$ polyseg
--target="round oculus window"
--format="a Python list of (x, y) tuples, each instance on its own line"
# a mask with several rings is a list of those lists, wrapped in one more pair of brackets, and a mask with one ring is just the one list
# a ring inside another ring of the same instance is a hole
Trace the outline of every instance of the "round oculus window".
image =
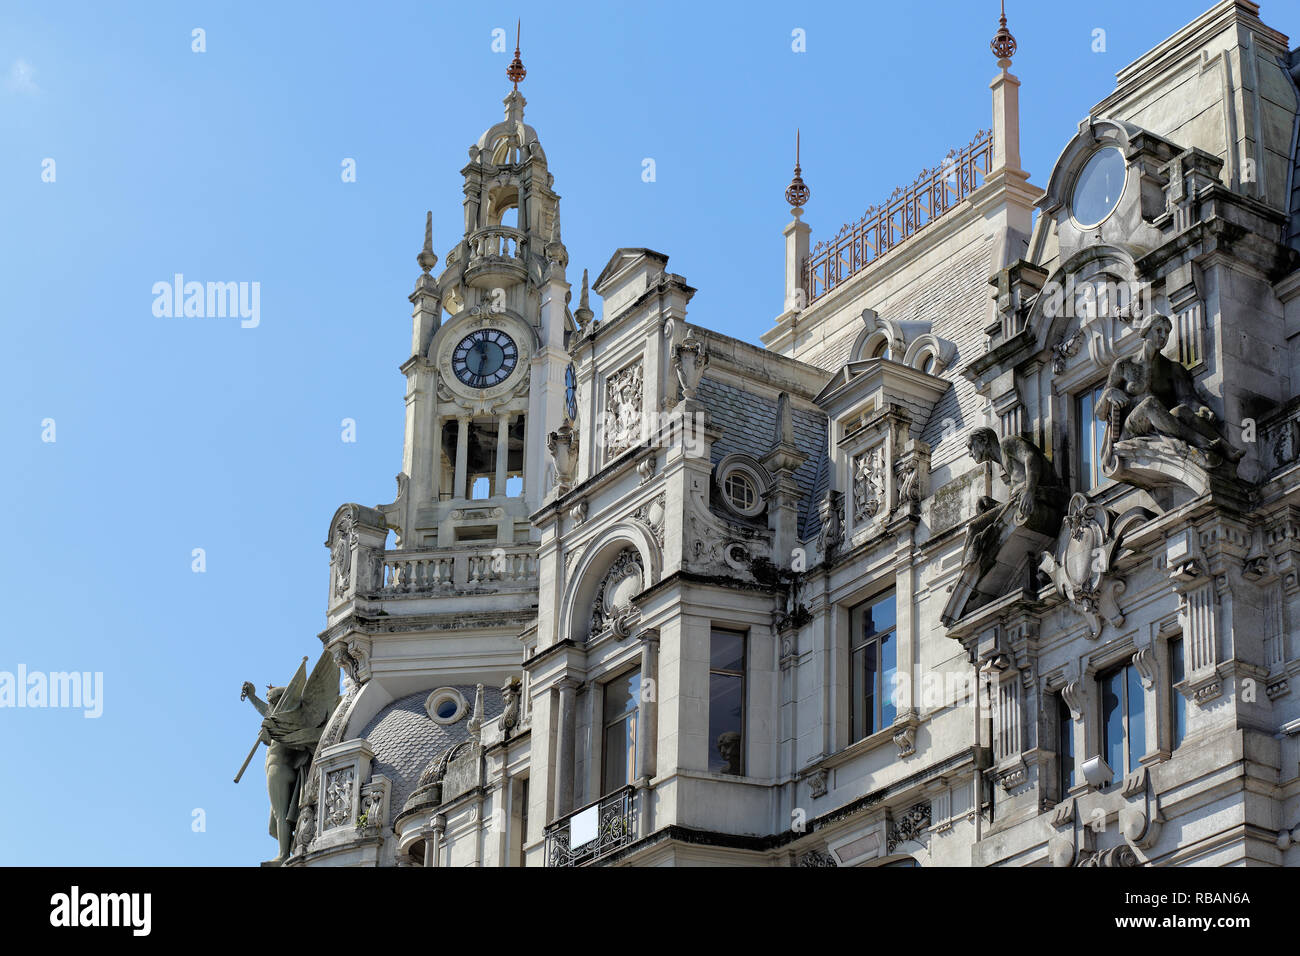
[(451, 724), (457, 722), (465, 713), (468, 708), (467, 702), (461, 693), (454, 688), (445, 687), (435, 690), (426, 700), (425, 705), (426, 711), (433, 720), (440, 724)]
[(1071, 201), (1071, 212), (1077, 223), (1087, 228), (1099, 225), (1115, 210), (1123, 192), (1126, 180), (1126, 164), (1122, 153), (1118, 147), (1108, 146), (1096, 151), (1085, 163), (1076, 180)]
[(746, 475), (738, 471), (734, 471), (725, 478), (724, 487), (728, 500), (733, 507), (742, 513), (748, 513), (752, 511), (757, 500), (757, 494), (754, 484)]

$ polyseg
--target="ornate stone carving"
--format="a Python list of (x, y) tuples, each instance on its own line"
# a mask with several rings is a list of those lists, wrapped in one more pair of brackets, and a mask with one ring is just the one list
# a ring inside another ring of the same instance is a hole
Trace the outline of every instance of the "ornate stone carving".
[(914, 804), (895, 819), (888, 832), (886, 851), (892, 854), (900, 843), (919, 840), (924, 830), (931, 825), (931, 804), (927, 801)]
[(632, 548), (626, 548), (620, 553), (603, 578), (595, 596), (590, 624), (590, 636), (594, 638), (611, 628), (619, 638), (629, 635), (632, 622), (637, 615), (630, 599), (643, 589), (644, 571), (639, 552)]
[(651, 500), (644, 503), (636, 509), (632, 517), (649, 528), (660, 547), (664, 545), (664, 532), (666, 509), (666, 495), (662, 493)]
[(1097, 406), (1097, 412), (1107, 423), (1101, 454), (1102, 471), (1107, 476), (1152, 491), (1178, 484), (1199, 495), (1208, 489), (1210, 472), (1232, 477), (1244, 452), (1232, 446), (1221, 433), (1219, 419), (1202, 398), (1189, 370), (1163, 355), (1173, 324), (1167, 316), (1154, 314), (1140, 330), (1141, 344), (1138, 353), (1115, 360)]
[(818, 539), (818, 547), (825, 559), (830, 559), (843, 540), (844, 535), (843, 522), (843, 497), (841, 493), (833, 490), (828, 492), (819, 504), (819, 512), (821, 527)]
[(1075, 866), (1080, 867), (1136, 867), (1142, 865), (1132, 847), (1125, 843), (1116, 847), (1098, 852), (1084, 851), (1079, 855), (1079, 859)]
[(334, 593), (336, 597), (341, 597), (347, 592), (351, 584), (352, 562), (353, 550), (359, 540), (355, 525), (355, 515), (353, 509), (349, 509), (339, 518), (331, 548), (331, 567), (334, 577)]
[(500, 716), (499, 721), (503, 739), (508, 739), (519, 723), (521, 682), (519, 678), (513, 676), (506, 679), (502, 686), (503, 710)]
[(352, 796), (355, 779), (355, 770), (351, 766), (328, 772), (326, 778), (324, 800), (324, 818), (325, 830), (346, 825), (353, 820), (353, 809)]
[(866, 522), (880, 511), (885, 495), (884, 468), (884, 446), (877, 446), (854, 459), (853, 476), (854, 520), (856, 525)]
[(1052, 363), (1053, 371), (1058, 374), (1064, 370), (1070, 358), (1077, 354), (1081, 345), (1086, 340), (1086, 334), (1081, 324), (1052, 347)]
[(799, 860), (798, 866), (802, 868), (807, 867), (839, 867), (835, 859), (830, 853), (819, 850), (814, 850), (804, 854)]
[(579, 442), (578, 434), (567, 421), (558, 429), (548, 435), (547, 446), (553, 460), (555, 472), (556, 488), (560, 494), (566, 493), (572, 486), (576, 474)]
[(639, 362), (609, 377), (606, 382), (606, 395), (603, 444), (607, 460), (638, 443), (641, 437), (643, 385), (642, 367)]
[(916, 753), (915, 740), (916, 728), (911, 726), (904, 726), (895, 731), (893, 735), (893, 741), (898, 748), (900, 758), (906, 758)]
[(913, 514), (920, 501), (919, 478), (916, 460), (910, 458), (898, 462), (895, 466), (896, 488), (897, 498), (894, 510)]
[(1123, 624), (1124, 618), (1117, 601), (1127, 584), (1113, 573), (1112, 564), (1120, 550), (1124, 536), (1154, 516), (1142, 508), (1129, 509), (1117, 521), (1104, 506), (1092, 504), (1085, 495), (1076, 493), (1071, 498), (1055, 554), (1043, 551), (1040, 567), (1057, 589), (1088, 622), (1091, 639), (1098, 639), (1106, 623), (1118, 626)]
[(637, 471), (640, 477), (640, 483), (644, 484), (650, 480), (654, 475), (656, 462), (655, 455), (651, 454), (642, 459), (637, 465)]
[(577, 501), (570, 509), (569, 513), (571, 518), (575, 524), (580, 524), (585, 521), (588, 513), (588, 505), (586, 501)]
[(815, 799), (825, 796), (828, 791), (829, 770), (824, 769), (818, 769), (808, 777), (810, 792), (810, 796)]
[(694, 399), (703, 374), (709, 363), (709, 357), (706, 349), (702, 342), (689, 334), (683, 341), (672, 348), (672, 366), (682, 390), (683, 399), (688, 402)]
[(985, 496), (977, 503), (978, 512), (967, 526), (961, 572), (940, 618), (945, 625), (951, 625), (963, 614), (1005, 594), (1021, 569), (1026, 555), (1040, 553), (1059, 533), (1065, 493), (1050, 463), (1032, 442), (1015, 434), (999, 441), (992, 428), (983, 427), (973, 430), (968, 440), (968, 451), (976, 463), (997, 462), (1001, 467), (1001, 477), (1009, 490), (1005, 504)]

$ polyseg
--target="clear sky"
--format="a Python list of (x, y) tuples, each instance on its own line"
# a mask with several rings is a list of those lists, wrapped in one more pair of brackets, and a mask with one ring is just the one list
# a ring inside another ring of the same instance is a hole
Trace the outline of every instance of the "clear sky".
[[(5, 774), (0, 790), (0, 864), (253, 864), (273, 856), (261, 753), (238, 787), (231, 780), (256, 735), (258, 716), (238, 698), (241, 681), (285, 683), (303, 655), (318, 655), (327, 588), (329, 519), (342, 502), (390, 502), (401, 463), (404, 381), (397, 368), (409, 355), (411, 292), (426, 210), (431, 208), (440, 260), (462, 232), (461, 177), (468, 145), (501, 116), (509, 53), (492, 52), (493, 31), (523, 18), (526, 120), (539, 131), (561, 199), (571, 283), (598, 273), (617, 246), (647, 246), (671, 255), (670, 267), (698, 289), (688, 319), (754, 343), (782, 309), (783, 238), (795, 127), (801, 127), (813, 242), (826, 237), (990, 124), (997, 2), (753, 3), (553, 3), (540, 15), (503, 3), (6, 3), (0, 19), (0, 299), (6, 369), (0, 380), (0, 484), (12, 521), (0, 565), (10, 595), (0, 647), (0, 671), (103, 673), (102, 715), (87, 719), (79, 709), (0, 709)], [(1210, 0), (1010, 3), (1007, 18), (1020, 47), (1011, 70), (1021, 78), (1023, 164), (1039, 184), (1089, 108), (1113, 89), (1115, 72), (1210, 6)], [(259, 325), (244, 329), (238, 319), (155, 316), (153, 287), (179, 273), (194, 281), (260, 282)], [(1261, 16), (1284, 33), (1300, 32), (1295, 3), (1265, 0)], [(342, 441), (342, 419), (356, 420), (356, 442)], [(656, 181), (642, 181), (643, 159), (655, 160)], [(344, 160), (355, 160), (356, 182), (342, 181)], [(206, 52), (193, 52), (193, 29), (203, 29)], [(794, 30), (805, 31), (806, 52), (792, 50)]]

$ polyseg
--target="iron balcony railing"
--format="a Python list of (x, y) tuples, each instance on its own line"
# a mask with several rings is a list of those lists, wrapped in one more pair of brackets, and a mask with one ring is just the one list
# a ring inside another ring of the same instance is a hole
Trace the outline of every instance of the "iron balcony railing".
[(817, 243), (803, 264), (802, 281), (809, 303), (828, 293), (900, 243), (934, 222), (961, 202), (981, 184), (992, 163), (993, 140), (991, 131), (983, 130), (961, 151), (952, 150), (939, 166), (925, 171), (907, 188), (898, 188), (883, 206), (873, 207), (858, 221), (844, 226), (832, 240)]
[(631, 843), (635, 838), (635, 789), (629, 785), (565, 816), (546, 828), (546, 865), (552, 867), (569, 867), (585, 865), (594, 862)]

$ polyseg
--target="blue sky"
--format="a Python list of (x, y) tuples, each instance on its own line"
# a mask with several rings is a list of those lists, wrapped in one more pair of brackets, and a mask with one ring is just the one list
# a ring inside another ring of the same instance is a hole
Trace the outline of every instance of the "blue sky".
[[(274, 855), (260, 753), (239, 787), (230, 781), (256, 735), (258, 717), (238, 696), (241, 681), (285, 683), (301, 656), (318, 654), (327, 584), (326, 527), (339, 504), (391, 501), (401, 460), (404, 381), (397, 368), (409, 353), (411, 292), (426, 209), (433, 209), (435, 248), (442, 259), (462, 231), (460, 176), (468, 145), (501, 116), (509, 55), (491, 51), (493, 28), (512, 29), (521, 8), (499, 3), (12, 3), (0, 15), (0, 290), (6, 361), (0, 384), (1, 487), (13, 520), (0, 564), (10, 594), (0, 670), (103, 672), (103, 715), (89, 720), (78, 710), (0, 708), (5, 773), (0, 792), (0, 864), (251, 864)], [(617, 246), (652, 246), (697, 289), (689, 320), (755, 343), (782, 308), (784, 189), (790, 178), (795, 125), (801, 126), (813, 242), (832, 233), (989, 125), (997, 3), (756, 3), (560, 3), (522, 25), (528, 122), (538, 130), (561, 196), (572, 283), (599, 271)], [(1012, 0), (1007, 15), (1020, 47), (1023, 164), (1039, 185), (1087, 109), (1112, 89), (1116, 71), (1208, 8), (1209, 2), (1046, 4)], [(190, 280), (260, 282), (260, 325), (242, 329), (238, 319), (155, 317), (152, 286), (180, 272)], [(1282, 33), (1300, 31), (1298, 11), (1276, 0), (1260, 11)], [(356, 420), (356, 442), (341, 441), (342, 419)], [(792, 52), (792, 30), (806, 31), (807, 52)], [(344, 159), (356, 160), (356, 183), (341, 181)], [(193, 29), (205, 30), (206, 53), (191, 51)], [(643, 159), (655, 159), (657, 180), (642, 181)], [(193, 549), (205, 549), (206, 571), (192, 571)], [(1093, 52), (1095, 29), (1105, 30), (1105, 52)], [(44, 160), (54, 159), (54, 182), (42, 181)]]

